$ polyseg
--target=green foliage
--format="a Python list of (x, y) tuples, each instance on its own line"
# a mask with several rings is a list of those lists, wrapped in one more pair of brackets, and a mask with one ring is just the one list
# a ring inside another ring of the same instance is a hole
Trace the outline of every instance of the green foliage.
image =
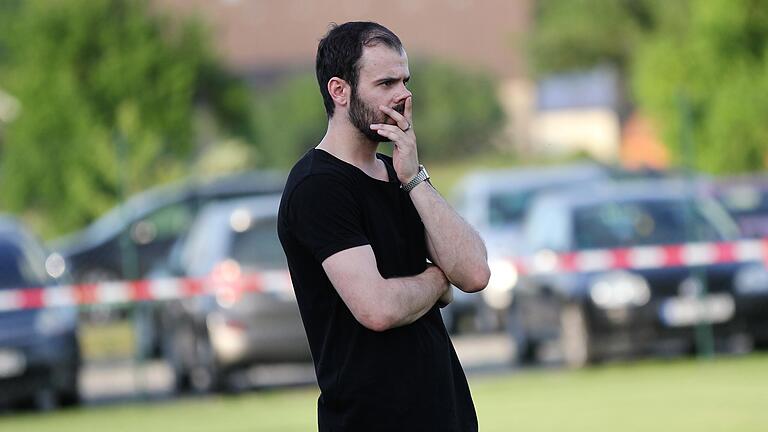
[(537, 22), (529, 41), (529, 56), (535, 72), (542, 74), (588, 68), (601, 63), (609, 63), (623, 70), (639, 37), (655, 26), (654, 6), (657, 0), (540, 0), (537, 4), (536, 16)]
[(433, 62), (414, 63), (411, 69), (411, 81), (408, 86), (413, 93), (414, 109), (414, 127), (418, 136), (419, 156), (425, 160), (445, 160), (456, 159), (485, 152), (492, 148), (492, 140), (499, 133), (504, 121), (504, 115), (495, 86), (491, 79), (480, 73), (463, 70), (454, 66)]
[(43, 235), (62, 233), (81, 226), (115, 204), (123, 188), (129, 193), (181, 176), (195, 152), (195, 130), (193, 125), (199, 106), (206, 106), (221, 125), (222, 133), (251, 134), (248, 94), (244, 86), (221, 69), (207, 46), (201, 26), (190, 21), (176, 22), (150, 10), (145, 0), (68, 0), (62, 1), (28, 0), (3, 9), (3, 27), (0, 31), (0, 83), (22, 103), (21, 115), (7, 127), (0, 155), (2, 206), (7, 210), (25, 213), (34, 220), (41, 220)]
[[(414, 127), (417, 133), (420, 157), (425, 160), (448, 160), (481, 153), (491, 148), (493, 137), (498, 134), (503, 124), (503, 112), (492, 80), (481, 74), (462, 70), (452, 66), (431, 62), (422, 62), (411, 65), (411, 80), (409, 87), (414, 95)], [(259, 97), (256, 112), (261, 148), (265, 162), (271, 165), (282, 167), (290, 167), (298, 157), (319, 142), (327, 128), (327, 120), (314, 74), (308, 73), (291, 78)], [(387, 145), (382, 145), (379, 149), (385, 153), (388, 149)]]
[(319, 143), (325, 132), (328, 123), (322, 100), (314, 74), (307, 73), (291, 77), (270, 90), (259, 95), (255, 109), (258, 134), (263, 159), (266, 164), (273, 167), (290, 168), (302, 154)]
[(560, 72), (608, 62), (619, 66), (629, 79), (638, 107), (653, 118), (660, 127), (665, 141), (679, 163), (687, 158), (681, 144), (683, 114), (688, 106), (691, 113), (691, 137), (695, 147), (693, 158), (694, 168), (719, 173), (765, 169), (768, 146), (768, 59), (768, 3), (756, 0), (665, 1), (659, 0), (544, 0), (539, 5), (538, 24), (531, 43), (532, 60), (541, 73)]
[(764, 169), (768, 147), (768, 123), (764, 120), (768, 114), (768, 3), (749, 0), (713, 0), (708, 2), (691, 2), (684, 8), (679, 6), (663, 8), (663, 25), (657, 33), (645, 39), (634, 57), (634, 87), (638, 101), (663, 127), (664, 139), (681, 159), (685, 150), (680, 147), (681, 125), (681, 98), (685, 98), (692, 113), (692, 139), (696, 145), (694, 166), (716, 173)]

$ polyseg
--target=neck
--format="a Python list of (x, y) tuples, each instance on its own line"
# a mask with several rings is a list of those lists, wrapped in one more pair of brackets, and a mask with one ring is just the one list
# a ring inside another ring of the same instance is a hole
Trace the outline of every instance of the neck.
[(370, 140), (364, 135), (345, 118), (341, 120), (342, 113), (339, 113), (329, 120), (327, 132), (316, 148), (323, 150), (346, 162), (356, 166), (364, 171), (368, 171), (377, 166), (376, 151), (379, 143)]

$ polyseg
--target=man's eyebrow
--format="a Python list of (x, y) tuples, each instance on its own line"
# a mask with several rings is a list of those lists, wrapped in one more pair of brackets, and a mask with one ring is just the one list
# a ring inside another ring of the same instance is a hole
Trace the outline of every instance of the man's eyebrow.
[[(387, 77), (383, 77), (376, 80), (374, 82), (378, 84), (380, 83), (397, 81), (401, 79), (400, 77), (388, 76)], [(410, 75), (406, 76), (407, 77), (402, 78), (404, 82), (408, 82), (410, 79)]]

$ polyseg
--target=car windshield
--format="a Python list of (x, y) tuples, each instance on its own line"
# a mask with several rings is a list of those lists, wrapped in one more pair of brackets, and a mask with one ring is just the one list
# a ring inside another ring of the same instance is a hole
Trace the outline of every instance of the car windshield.
[(681, 243), (692, 241), (715, 241), (724, 240), (727, 234), (714, 223), (711, 213), (706, 207), (689, 201), (675, 200), (651, 200), (634, 202), (613, 202), (587, 206), (577, 209), (574, 214), (574, 235), (577, 249), (610, 248)]
[(490, 196), (489, 203), (489, 219), (491, 227), (502, 227), (521, 223), (527, 207), (534, 193), (531, 189), (524, 191), (510, 191), (494, 193)]
[(277, 218), (269, 218), (260, 220), (254, 221), (248, 229), (242, 232), (235, 233), (232, 244), (231, 257), (245, 267), (257, 269), (282, 269), (287, 268), (287, 262), (277, 234)]
[(41, 266), (37, 266), (30, 261), (29, 252), (21, 249), (16, 243), (4, 239), (0, 239), (0, 290), (6, 289), (21, 288), (40, 286), (44, 284), (46, 279)]

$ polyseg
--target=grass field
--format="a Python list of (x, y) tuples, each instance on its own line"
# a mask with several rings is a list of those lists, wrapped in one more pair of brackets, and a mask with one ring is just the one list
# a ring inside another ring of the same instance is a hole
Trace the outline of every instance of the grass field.
[[(537, 371), (491, 376), (473, 376), (470, 380), (482, 431), (624, 431), (765, 432), (768, 428), (768, 355), (757, 355), (740, 358), (722, 358), (710, 361), (684, 360), (615, 365), (579, 371)], [(184, 432), (307, 431), (315, 430), (315, 388), (264, 391), (235, 396), (185, 399), (181, 400), (87, 408), (46, 414), (7, 415), (0, 417), (0, 431), (80, 432), (87, 431), (111, 432), (134, 431)]]

